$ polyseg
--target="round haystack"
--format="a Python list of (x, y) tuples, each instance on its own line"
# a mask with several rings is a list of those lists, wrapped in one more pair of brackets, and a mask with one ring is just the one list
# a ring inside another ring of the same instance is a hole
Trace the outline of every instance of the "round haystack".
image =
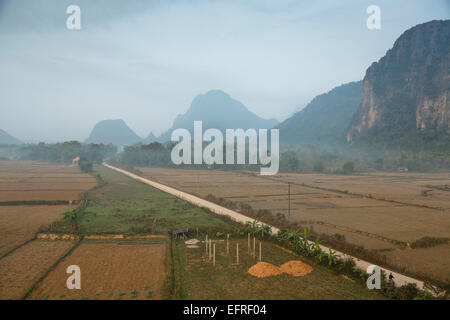
[(293, 276), (303, 276), (313, 271), (312, 267), (300, 261), (294, 260), (293, 261), (289, 261), (280, 266), (280, 270), (285, 273), (289, 274)]
[(279, 275), (283, 273), (278, 267), (266, 262), (258, 262), (258, 263), (252, 266), (248, 271), (251, 275), (261, 278), (263, 277), (267, 277)]

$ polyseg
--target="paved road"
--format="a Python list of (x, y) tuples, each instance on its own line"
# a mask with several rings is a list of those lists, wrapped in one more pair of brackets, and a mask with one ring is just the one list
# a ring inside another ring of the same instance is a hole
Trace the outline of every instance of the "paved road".
[[(242, 214), (198, 197), (171, 187), (162, 184), (142, 177), (122, 169), (110, 165), (106, 163), (103, 163), (104, 166), (114, 170), (130, 177), (145, 184), (149, 185), (193, 204), (197, 206), (206, 208), (219, 215), (224, 215), (229, 217), (233, 220), (240, 223), (245, 224), (248, 222), (253, 222), (255, 219), (246, 216)], [(394, 281), (397, 286), (406, 285), (404, 284), (412, 283), (416, 284), (419, 289), (424, 289), (424, 282), (401, 274), (384, 268), (379, 268), (389, 275), (391, 272), (394, 277)], [(373, 264), (338, 251), (336, 251), (336, 254), (343, 259), (350, 259), (354, 260), (356, 267), (363, 270), (367, 270), (368, 267)], [(280, 230), (270, 225), (272, 231), (270, 232), (274, 235), (277, 235)], [(320, 245), (321, 249), (326, 252), (328, 252), (330, 248)]]

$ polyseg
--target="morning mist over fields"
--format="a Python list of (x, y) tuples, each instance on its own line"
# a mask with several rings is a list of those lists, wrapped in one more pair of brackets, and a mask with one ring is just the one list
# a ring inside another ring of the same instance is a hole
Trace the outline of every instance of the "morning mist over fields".
[[(125, 6), (124, 1), (41, 1), (1, 0), (0, 5), (0, 67), (1, 107), (0, 128), (24, 142), (85, 140), (96, 123), (105, 119), (122, 119), (141, 137), (147, 137), (150, 132), (160, 135), (170, 128), (177, 115), (185, 113), (196, 96), (212, 90), (222, 90), (241, 102), (252, 112), (265, 119), (276, 119), (281, 122), (308, 103), (317, 95), (348, 82), (361, 80), (370, 64), (380, 59), (406, 29), (430, 20), (448, 18), (449, 6), (446, 1), (377, 1), (382, 10), (382, 30), (367, 30), (366, 25), (366, 8), (372, 2), (328, 1), (313, 2), (309, 1), (127, 1)], [(65, 8), (73, 3), (82, 7), (82, 29), (75, 32), (67, 31)]]

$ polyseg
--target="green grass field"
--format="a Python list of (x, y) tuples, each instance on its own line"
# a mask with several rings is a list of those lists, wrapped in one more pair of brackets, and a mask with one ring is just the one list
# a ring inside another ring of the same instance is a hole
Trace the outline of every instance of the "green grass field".
[[(79, 212), (77, 221), (80, 234), (167, 234), (170, 230), (188, 228), (194, 233), (198, 232), (203, 233), (218, 229), (230, 232), (239, 226), (225, 218), (211, 214), (204, 210), (159, 190), (143, 184), (105, 167), (97, 166), (95, 170), (107, 184), (88, 193), (88, 206)], [(57, 230), (51, 230), (57, 232), (68, 232), (70, 222), (66, 221), (59, 225)]]
[[(230, 238), (230, 254), (226, 255), (226, 242), (216, 243), (216, 266), (206, 259), (204, 243), (197, 249), (188, 249), (181, 240), (176, 242), (177, 250), (181, 256), (182, 272), (181, 276), (183, 288), (182, 293), (185, 299), (225, 299), (229, 300), (254, 299), (279, 299), (284, 300), (299, 299), (384, 299), (381, 295), (369, 290), (360, 282), (347, 278), (309, 260), (283, 250), (272, 242), (266, 241), (262, 244), (263, 261), (279, 266), (291, 260), (299, 260), (313, 267), (313, 271), (305, 276), (297, 277), (286, 274), (264, 278), (258, 278), (248, 274), (248, 269), (257, 262), (247, 251), (247, 240), (240, 238), (236, 239)], [(236, 243), (240, 244), (239, 265), (236, 265)]]

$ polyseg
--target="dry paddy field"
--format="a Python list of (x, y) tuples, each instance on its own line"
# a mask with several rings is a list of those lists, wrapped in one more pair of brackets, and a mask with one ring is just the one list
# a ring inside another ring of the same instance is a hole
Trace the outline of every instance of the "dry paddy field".
[[(81, 173), (77, 166), (40, 163), (25, 161), (0, 161), (0, 257), (15, 247), (33, 238), (41, 226), (46, 226), (60, 219), (69, 206), (65, 205), (46, 205), (54, 201), (60, 201), (78, 200), (83, 192), (88, 190), (97, 184), (96, 179), (90, 175)], [(29, 205), (38, 203), (40, 205)]]
[[(84, 243), (75, 249), (72, 254), (63, 259), (53, 271), (34, 289), (29, 298), (38, 300), (45, 299), (98, 299), (102, 300), (117, 299), (161, 299), (161, 288), (164, 282), (166, 273), (165, 260), (166, 252), (164, 243), (150, 244), (102, 243)], [(68, 277), (66, 270), (69, 265), (78, 265), (82, 271), (80, 290), (69, 290), (66, 286), (66, 281)]]
[[(288, 182), (291, 182), (291, 220), (300, 222), (306, 226), (312, 226), (319, 232), (345, 235), (348, 242), (388, 253), (387, 257), (415, 272), (420, 270), (437, 280), (448, 283), (450, 276), (450, 268), (445, 267), (450, 259), (449, 250), (443, 245), (431, 248), (398, 250), (423, 237), (450, 237), (450, 173), (427, 174), (421, 173), (377, 173), (361, 175), (291, 174), (281, 174), (270, 177), (263, 177), (247, 172), (237, 172), (205, 170), (164, 169), (158, 168), (139, 168), (145, 177), (202, 197), (209, 194), (236, 202), (249, 204), (255, 209), (270, 209), (274, 213), (288, 214)], [(427, 195), (422, 195), (425, 190)]]
[(80, 172), (78, 166), (66, 165), (60, 165), (44, 163), (38, 163), (26, 161), (0, 161), (0, 202), (19, 201), (34, 201), (77, 200), (83, 192), (90, 189), (97, 184), (96, 180), (91, 176)]
[[(165, 243), (144, 243), (134, 244), (124, 241), (120, 243), (94, 243), (84, 242), (73, 250), (76, 242), (70, 241), (33, 240), (41, 226), (46, 226), (62, 218), (62, 214), (68, 209), (68, 205), (59, 203), (80, 199), (82, 193), (98, 184), (93, 176), (81, 172), (77, 166), (59, 165), (19, 161), (0, 161), (0, 299), (19, 299), (29, 294), (28, 299), (140, 299), (161, 298), (160, 290), (166, 275), (165, 256), (166, 258)], [(67, 275), (66, 268), (70, 265), (79, 265), (82, 271), (82, 290), (69, 291), (66, 286)]]
[(23, 297), (26, 292), (35, 282), (39, 280), (52, 265), (75, 244), (69, 241), (33, 241), (16, 250), (12, 254), (0, 259), (0, 300), (11, 299), (19, 299)]
[(60, 219), (63, 212), (67, 210), (67, 206), (51, 206), (44, 205), (40, 206), (0, 206), (0, 257), (7, 252), (21, 244), (33, 238), (40, 227), (48, 225), (51, 223)]

